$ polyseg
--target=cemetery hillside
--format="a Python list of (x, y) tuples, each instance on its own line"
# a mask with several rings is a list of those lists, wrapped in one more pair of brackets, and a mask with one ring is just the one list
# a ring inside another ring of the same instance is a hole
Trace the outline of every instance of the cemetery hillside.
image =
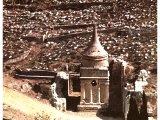
[(72, 118), (79, 120), (85, 119), (102, 120), (123, 120), (157, 120), (157, 0), (3, 0), (3, 120), (69, 120)]

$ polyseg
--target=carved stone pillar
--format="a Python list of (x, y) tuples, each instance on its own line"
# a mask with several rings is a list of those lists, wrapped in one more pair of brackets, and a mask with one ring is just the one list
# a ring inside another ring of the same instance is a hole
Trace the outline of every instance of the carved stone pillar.
[(100, 85), (98, 85), (98, 103), (100, 103)]
[(105, 83), (105, 89), (106, 95), (105, 93), (106, 97), (105, 95), (105, 101), (103, 102), (108, 103), (109, 97), (109, 83), (107, 83), (109, 82)]
[(90, 103), (93, 103), (93, 100), (92, 95), (93, 97), (92, 92), (92, 85), (90, 83)]
[(84, 99), (85, 101), (85, 83), (83, 82), (81, 82), (81, 104), (85, 102)]

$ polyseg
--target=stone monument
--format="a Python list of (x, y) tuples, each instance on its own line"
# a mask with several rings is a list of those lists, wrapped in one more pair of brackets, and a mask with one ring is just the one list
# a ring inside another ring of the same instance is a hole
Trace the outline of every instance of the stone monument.
[(106, 108), (108, 107), (109, 97), (109, 76), (108, 65), (109, 67), (108, 58), (108, 54), (102, 46), (98, 38), (96, 25), (95, 27), (94, 25), (93, 38), (89, 44), (89, 45), (85, 51), (84, 50), (82, 61), (82, 67), (80, 67), (80, 87), (81, 85), (80, 92), (80, 105), (78, 105), (78, 110), (87, 110), (87, 111), (100, 109), (101, 108)]

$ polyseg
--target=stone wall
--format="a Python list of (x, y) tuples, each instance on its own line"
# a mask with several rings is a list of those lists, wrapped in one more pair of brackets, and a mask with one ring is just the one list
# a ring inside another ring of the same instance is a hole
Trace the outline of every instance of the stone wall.
[(121, 80), (122, 74), (121, 70), (122, 72), (122, 66), (120, 62), (114, 62), (116, 63), (110, 64), (110, 78), (109, 93), (109, 110), (111, 113), (118, 114), (116, 115), (122, 114), (123, 109), (122, 106), (122, 100), (123, 102), (122, 95), (122, 82)]

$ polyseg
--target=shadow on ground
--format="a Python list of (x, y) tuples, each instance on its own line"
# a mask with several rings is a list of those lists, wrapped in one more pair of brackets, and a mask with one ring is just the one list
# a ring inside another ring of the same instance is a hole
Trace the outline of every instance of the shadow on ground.
[(97, 111), (96, 116), (103, 120), (123, 120), (123, 114), (122, 113), (114, 112), (108, 109), (109, 110), (102, 108), (101, 108)]

